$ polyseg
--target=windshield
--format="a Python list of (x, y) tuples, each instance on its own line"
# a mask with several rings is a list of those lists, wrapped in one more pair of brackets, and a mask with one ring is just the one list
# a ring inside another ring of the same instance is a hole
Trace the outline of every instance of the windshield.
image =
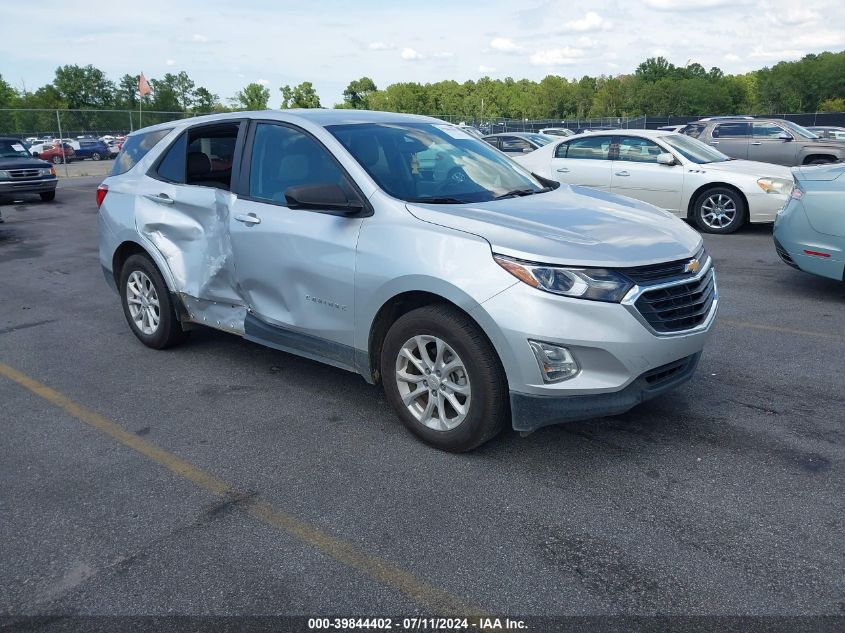
[(415, 123), (378, 123), (327, 126), (327, 130), (341, 143), (384, 191), (395, 198), (411, 202), (456, 203), (483, 202), (510, 195), (528, 195), (548, 190), (531, 174), (483, 141), (474, 138), (457, 127), (449, 124)]
[(549, 135), (545, 134), (538, 134), (524, 134), (527, 138), (535, 143), (540, 146), (543, 146), (557, 139)]
[(686, 158), (691, 161), (698, 164), (703, 164), (731, 160), (728, 156), (697, 139), (681, 134), (671, 134), (661, 137), (663, 141), (681, 154)]
[(817, 135), (803, 127), (790, 121), (784, 121), (786, 120), (780, 122), (782, 126), (786, 128), (791, 132), (795, 134), (804, 138), (813, 139), (819, 138)]
[(14, 140), (0, 140), (0, 158), (13, 158), (17, 157), (26, 158), (32, 157), (22, 142)]

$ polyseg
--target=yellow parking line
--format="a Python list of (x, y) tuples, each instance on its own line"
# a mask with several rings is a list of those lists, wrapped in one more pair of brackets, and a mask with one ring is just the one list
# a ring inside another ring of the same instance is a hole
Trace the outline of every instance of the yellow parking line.
[[(353, 544), (330, 534), (318, 527), (276, 509), (269, 503), (257, 500), (245, 500), (242, 505), (250, 515), (285, 532), (320, 551), (339, 562), (358, 571), (376, 581), (402, 593), (416, 603), (438, 614), (468, 616), (482, 614), (481, 610), (464, 602), (460, 599), (419, 579), (412, 574), (379, 557), (366, 553)], [(237, 498), (238, 492), (232, 485), (129, 431), (102, 415), (78, 403), (10, 366), (0, 363), (0, 374), (84, 423), (100, 431), (181, 477), (190, 481), (215, 496), (225, 499)]]
[(764, 324), (726, 319), (719, 319), (718, 323), (740, 327), (791, 334), (832, 339), (839, 341), (845, 341), (845, 336), (833, 333), (818, 332)]

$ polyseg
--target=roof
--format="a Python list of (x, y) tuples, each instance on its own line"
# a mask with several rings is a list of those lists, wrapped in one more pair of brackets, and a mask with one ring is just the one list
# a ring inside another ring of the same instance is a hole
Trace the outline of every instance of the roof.
[(567, 137), (566, 141), (578, 137), (612, 136), (617, 135), (636, 136), (644, 138), (655, 138), (675, 135), (678, 133), (668, 130), (631, 129), (616, 129), (612, 130), (597, 130), (576, 135), (575, 137)]
[[(143, 132), (207, 123), (248, 118), (253, 119), (266, 119), (301, 123), (305, 122), (320, 126), (372, 123), (445, 123), (442, 120), (426, 116), (391, 112), (345, 109), (319, 109), (300, 109), (245, 111), (213, 114), (176, 120), (142, 128)], [(140, 129), (131, 133), (137, 134)]]
[(504, 132), (489, 134), (485, 135), (484, 138), (488, 138), (502, 136), (526, 137), (539, 135), (542, 136), (544, 135), (540, 132), (524, 131), (526, 132)]

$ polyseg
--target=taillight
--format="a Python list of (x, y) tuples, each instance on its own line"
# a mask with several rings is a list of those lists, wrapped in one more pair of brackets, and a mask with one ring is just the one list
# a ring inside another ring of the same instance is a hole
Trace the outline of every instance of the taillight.
[(798, 187), (797, 182), (790, 193), (790, 197), (794, 199), (799, 200), (804, 197), (804, 192)]
[(108, 192), (108, 185), (102, 184), (97, 187), (96, 193), (96, 200), (97, 208), (99, 209), (103, 202)]

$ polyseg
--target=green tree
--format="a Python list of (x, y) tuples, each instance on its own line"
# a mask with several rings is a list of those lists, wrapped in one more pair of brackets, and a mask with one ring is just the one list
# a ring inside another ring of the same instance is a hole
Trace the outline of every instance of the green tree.
[(66, 103), (68, 108), (75, 109), (101, 109), (111, 106), (115, 88), (114, 83), (109, 80), (102, 71), (89, 64), (83, 67), (76, 65), (67, 65), (59, 67), (55, 72), (53, 85)]
[(267, 109), (270, 97), (270, 91), (259, 83), (254, 82), (247, 85), (233, 97), (232, 102), (238, 109), (249, 110), (262, 110)]
[(181, 110), (188, 111), (193, 106), (195, 96), (194, 91), (196, 86), (185, 71), (180, 71), (172, 80), (173, 87)]
[(321, 108), (320, 100), (312, 83), (306, 81), (292, 88), (287, 85), (280, 88), (283, 98), (281, 106), (282, 109), (297, 108)]
[(193, 90), (193, 103), (194, 111), (200, 113), (212, 113), (219, 104), (219, 99), (218, 95), (212, 93), (207, 89), (201, 86)]
[(343, 93), (344, 101), (344, 105), (349, 108), (356, 109), (369, 109), (369, 99), (372, 94), (378, 90), (373, 80), (368, 77), (361, 77), (363, 78), (351, 81)]

